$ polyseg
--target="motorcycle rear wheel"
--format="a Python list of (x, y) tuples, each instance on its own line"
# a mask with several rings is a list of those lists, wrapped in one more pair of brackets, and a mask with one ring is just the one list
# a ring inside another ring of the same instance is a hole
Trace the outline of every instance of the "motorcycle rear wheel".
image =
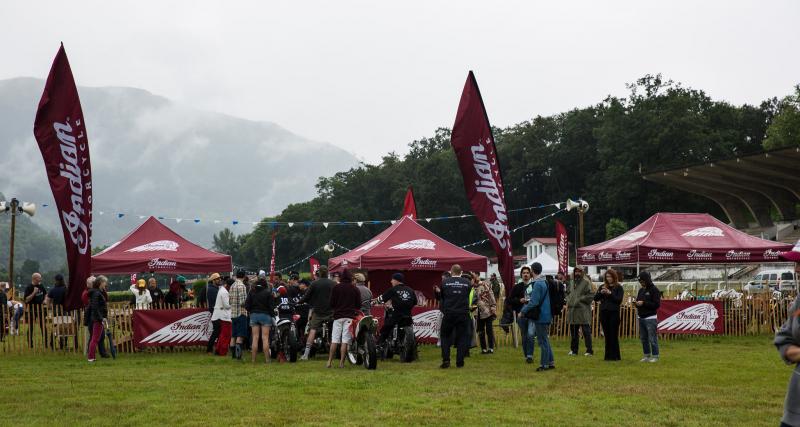
[(364, 360), (363, 361), (364, 367), (368, 370), (375, 370), (377, 366), (377, 353), (375, 341), (375, 336), (368, 333), (365, 337), (365, 352), (363, 356)]
[(408, 363), (413, 362), (416, 358), (416, 341), (413, 332), (407, 329), (404, 334), (403, 339), (401, 343), (400, 356), (400, 361)]
[(296, 334), (290, 333), (287, 340), (287, 343), (284, 350), (289, 362), (296, 362), (297, 360), (298, 347), (297, 344), (297, 339)]

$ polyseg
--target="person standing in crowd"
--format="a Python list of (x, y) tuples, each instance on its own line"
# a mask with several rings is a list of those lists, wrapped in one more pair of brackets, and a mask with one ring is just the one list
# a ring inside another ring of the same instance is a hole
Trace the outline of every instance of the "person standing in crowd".
[[(496, 301), (493, 288), (490, 284), (480, 280), (478, 273), (474, 273), (475, 292), (477, 300), (477, 328), (482, 354), (490, 354), (494, 353), (494, 347), (495, 343), (493, 327), (493, 322), (496, 318)], [(487, 345), (487, 335), (488, 337), (488, 348)]]
[[(555, 368), (553, 355), (549, 340), (549, 328), (552, 321), (552, 317), (548, 284), (542, 276), (541, 278), (542, 266), (539, 262), (534, 262), (531, 267), (533, 281), (526, 291), (528, 301), (521, 311), (521, 315), (528, 319), (528, 336), (535, 335), (541, 351), (540, 360), (540, 365), (535, 371), (543, 371)], [(532, 363), (533, 351), (533, 345), (531, 345), (531, 358), (525, 360), (529, 363)]]
[[(798, 296), (788, 311), (789, 315), (787, 320), (776, 333), (774, 343), (781, 357), (786, 364), (795, 365), (788, 387), (784, 405), (784, 411), (780, 426), (787, 427), (800, 426), (800, 296)], [(795, 273), (800, 275), (800, 264), (795, 264)]]
[(584, 356), (591, 356), (594, 354), (592, 344), (591, 328), (590, 325), (592, 316), (591, 312), (592, 304), (595, 295), (592, 284), (586, 276), (582, 267), (576, 266), (573, 271), (573, 280), (568, 283), (566, 292), (567, 296), (566, 302), (567, 306), (567, 322), (569, 326), (570, 334), (571, 338), (569, 355), (574, 356), (578, 354), (579, 346), (579, 336), (582, 332), (586, 349)]
[(186, 286), (185, 284), (186, 280), (184, 276), (178, 275), (175, 280), (170, 283), (168, 293), (165, 295), (164, 300), (165, 304), (167, 304), (169, 308), (175, 309), (179, 309), (182, 303), (185, 299)]
[[(298, 303), (295, 308), (299, 318), (296, 324), (296, 329), (298, 336), (298, 342), (304, 342), (306, 327), (308, 323), (310, 311), (310, 307), (308, 303)], [(306, 279), (302, 279), (298, 281), (299, 296), (295, 299), (298, 301), (307, 293), (311, 283)]]
[(28, 325), (28, 339), (30, 348), (33, 348), (34, 334), (34, 325), (38, 323), (43, 337), (46, 341), (45, 318), (43, 311), (42, 313), (44, 299), (47, 293), (45, 287), (41, 284), (42, 278), (40, 273), (32, 273), (31, 282), (24, 290), (24, 299), (26, 314), (26, 321)]
[(270, 362), (269, 338), (270, 330), (273, 324), (272, 314), (276, 304), (274, 299), (272, 290), (265, 278), (259, 278), (256, 282), (252, 290), (248, 295), (245, 306), (250, 315), (250, 322), (252, 340), (251, 351), (251, 362), (255, 363), (257, 354), (259, 347), (259, 338), (260, 336), (266, 364)]
[[(12, 306), (10, 303), (4, 287), (0, 287), (0, 342), (4, 341), (5, 333), (5, 315), (9, 310)], [(12, 332), (13, 330), (12, 326), (9, 323), (9, 331)]]
[(534, 339), (533, 334), (529, 334), (528, 331), (535, 331), (535, 326), (531, 320), (520, 314), (523, 307), (528, 301), (529, 288), (532, 292), (532, 272), (530, 266), (523, 266), (520, 271), (521, 279), (512, 289), (511, 293), (506, 299), (507, 310), (518, 315), (516, 320), (520, 331), (523, 355), (528, 363), (532, 363), (534, 347)]
[(164, 294), (162, 290), (158, 287), (156, 277), (152, 277), (148, 279), (148, 289), (151, 295), (152, 303), (156, 308), (163, 308), (162, 306), (164, 303)]
[(451, 276), (443, 281), (441, 287), (435, 286), (436, 299), (440, 301), (440, 309), (443, 314), (440, 329), (442, 360), (441, 368), (445, 369), (450, 367), (450, 356), (451, 346), (455, 343), (457, 349), (456, 356), (456, 367), (464, 367), (464, 359), (468, 349), (469, 341), (468, 331), (469, 327), (469, 311), (471, 302), (469, 299), (471, 287), (470, 281), (461, 276), (462, 272), (460, 265), (454, 264), (450, 270)]
[(604, 276), (604, 282), (594, 297), (594, 301), (600, 301), (600, 305), (599, 314), (605, 340), (605, 353), (604, 360), (609, 361), (617, 361), (621, 360), (619, 342), (620, 306), (624, 296), (624, 292), (620, 283), (618, 274), (614, 269), (609, 269)]
[(232, 318), (232, 308), (230, 302), (229, 290), (235, 281), (231, 278), (227, 278), (222, 287), (219, 287), (214, 305), (213, 313), (211, 318), (212, 324), (216, 321), (220, 321), (220, 332), (216, 344), (216, 355), (225, 356), (228, 352), (227, 343), (231, 340)]
[(391, 312), (386, 315), (379, 334), (378, 346), (382, 349), (391, 334), (395, 326), (404, 327), (413, 325), (412, 310), (418, 301), (415, 292), (404, 283), (404, 274), (397, 272), (392, 275), (390, 282), (392, 287), (374, 301), (378, 304), (383, 304), (390, 301), (392, 307)]
[[(94, 288), (94, 284), (96, 280), (96, 276), (90, 276), (86, 282), (86, 288), (83, 292), (81, 298), (84, 308), (84, 324), (87, 328), (86, 343), (86, 349), (88, 355), (88, 346), (93, 337), (93, 329), (91, 309), (90, 292)], [(104, 346), (105, 336), (103, 335), (98, 338), (97, 350), (102, 358), (107, 358), (110, 357)]]
[(242, 280), (245, 275), (244, 270), (240, 270), (235, 273), (236, 279), (229, 291), (229, 301), (231, 308), (232, 332), (229, 350), (232, 352), (232, 357), (241, 361), (243, 341), (247, 334), (247, 311), (244, 306), (247, 298), (247, 290)]
[(489, 283), (491, 287), (493, 295), (494, 295), (495, 301), (499, 301), (502, 288), (502, 284), (498, 278), (496, 273), (492, 273), (490, 277)]
[(134, 304), (135, 309), (149, 309), (152, 302), (152, 298), (150, 293), (146, 287), (146, 283), (144, 279), (139, 279), (136, 284), (131, 285), (129, 289), (135, 297)]
[(366, 286), (366, 276), (362, 273), (354, 273), (354, 279), (361, 296), (361, 311), (364, 316), (368, 316), (371, 315), (371, 308), (372, 306), (371, 301), (373, 298), (371, 290)]
[(89, 346), (87, 358), (89, 362), (95, 362), (95, 356), (99, 341), (104, 335), (104, 328), (107, 327), (107, 319), (108, 315), (107, 306), (107, 297), (106, 292), (108, 281), (106, 277), (101, 275), (94, 280), (92, 289), (89, 292), (90, 310), (91, 314), (90, 321), (92, 328), (91, 340)]
[(311, 307), (310, 319), (308, 323), (309, 329), (304, 353), (300, 360), (308, 360), (316, 334), (317, 329), (321, 329), (323, 324), (331, 321), (332, 317), (331, 300), (331, 293), (336, 283), (332, 280), (328, 278), (328, 267), (323, 265), (319, 269), (317, 273), (320, 278), (311, 283), (307, 291), (298, 302), (301, 303), (309, 303)]
[(333, 314), (332, 344), (330, 348), (328, 361), (326, 367), (331, 368), (334, 355), (336, 354), (337, 348), (341, 346), (339, 367), (344, 368), (345, 359), (347, 354), (349, 344), (352, 339), (350, 331), (350, 325), (353, 319), (358, 316), (359, 311), (361, 304), (361, 295), (359, 291), (352, 282), (352, 276), (349, 270), (345, 270), (340, 276), (340, 283), (333, 287), (330, 297), (330, 303)]
[(58, 307), (63, 309), (63, 303), (66, 293), (66, 287), (63, 275), (61, 274), (56, 274), (54, 278), (54, 285), (47, 294), (44, 300), (44, 306)]
[(638, 292), (636, 303), (637, 312), (639, 320), (640, 336), (643, 348), (643, 357), (639, 362), (657, 362), (659, 359), (659, 350), (657, 332), (657, 311), (660, 306), (661, 294), (660, 290), (654, 285), (649, 272), (641, 272), (637, 278), (641, 286)]
[[(215, 309), (217, 297), (222, 281), (221, 277), (218, 273), (214, 273), (209, 276), (206, 288), (206, 298), (205, 303), (208, 310), (213, 316)], [(218, 320), (212, 320), (212, 333), (207, 343), (207, 354), (211, 355), (214, 354), (215, 345), (220, 335), (221, 320), (217, 319)]]

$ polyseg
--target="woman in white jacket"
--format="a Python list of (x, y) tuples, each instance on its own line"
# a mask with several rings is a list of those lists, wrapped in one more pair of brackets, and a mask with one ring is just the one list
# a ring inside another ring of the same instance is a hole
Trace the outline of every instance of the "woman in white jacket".
[(228, 278), (225, 282), (223, 287), (220, 287), (216, 299), (213, 314), (212, 312), (211, 322), (220, 320), (220, 334), (216, 344), (216, 355), (225, 356), (230, 348), (227, 345), (231, 337), (232, 327), (231, 306), (228, 291), (235, 280)]
[(130, 290), (133, 294), (135, 298), (135, 309), (149, 309), (152, 302), (152, 297), (150, 293), (146, 287), (146, 281), (142, 279), (138, 279), (138, 283), (130, 286)]

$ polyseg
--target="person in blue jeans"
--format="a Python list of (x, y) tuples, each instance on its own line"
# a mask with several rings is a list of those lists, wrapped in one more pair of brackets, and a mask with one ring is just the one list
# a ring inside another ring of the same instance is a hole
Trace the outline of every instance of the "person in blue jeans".
[[(555, 368), (553, 354), (549, 339), (549, 328), (552, 321), (548, 285), (545, 279), (541, 277), (542, 267), (540, 263), (536, 262), (531, 265), (533, 281), (529, 286), (528, 301), (521, 311), (522, 316), (528, 318), (527, 334), (529, 337), (535, 336), (541, 350), (540, 361), (540, 365), (535, 371), (543, 371)], [(528, 317), (528, 313), (538, 307), (540, 313), (535, 320)], [(533, 345), (531, 341), (530, 348), (530, 356), (526, 358), (529, 364), (532, 362), (533, 352)]]
[(641, 272), (637, 278), (641, 286), (638, 292), (636, 303), (637, 312), (639, 320), (640, 338), (642, 343), (644, 356), (639, 362), (657, 362), (659, 359), (659, 352), (657, 332), (657, 311), (660, 305), (661, 291), (654, 285), (649, 272)]
[(533, 333), (528, 334), (530, 322), (531, 328), (534, 328), (532, 321), (521, 314), (522, 307), (528, 302), (528, 296), (527, 291), (532, 283), (532, 272), (529, 266), (523, 266), (520, 271), (521, 281), (514, 285), (511, 292), (506, 300), (506, 310), (517, 313), (517, 324), (520, 330), (523, 354), (528, 363), (532, 363), (534, 341)]

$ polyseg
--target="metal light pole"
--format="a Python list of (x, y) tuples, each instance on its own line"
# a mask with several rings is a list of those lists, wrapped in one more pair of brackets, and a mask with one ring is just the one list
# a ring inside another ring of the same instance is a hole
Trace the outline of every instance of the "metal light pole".
[(35, 204), (31, 203), (22, 203), (22, 207), (16, 198), (12, 198), (9, 204), (5, 202), (0, 202), (0, 212), (9, 212), (11, 216), (10, 239), (9, 264), (8, 272), (9, 276), (9, 283), (11, 290), (11, 298), (14, 299), (15, 294), (13, 270), (16, 216), (24, 212), (31, 216), (33, 216), (35, 212)]

